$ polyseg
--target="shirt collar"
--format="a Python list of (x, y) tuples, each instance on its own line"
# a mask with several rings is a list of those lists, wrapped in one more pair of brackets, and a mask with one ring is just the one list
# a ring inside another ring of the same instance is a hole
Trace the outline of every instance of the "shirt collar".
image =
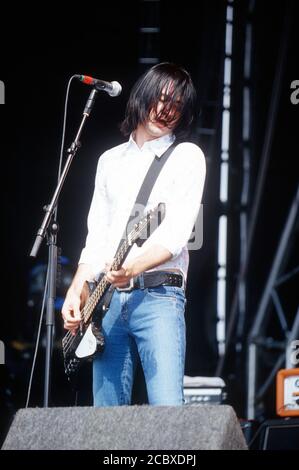
[(174, 141), (175, 140), (175, 136), (171, 133), (156, 139), (148, 141), (146, 141), (140, 150), (134, 139), (132, 134), (131, 134), (128, 142), (128, 146), (133, 146), (139, 150), (140, 151), (147, 150), (153, 153), (158, 157), (160, 158), (162, 155), (167, 149)]

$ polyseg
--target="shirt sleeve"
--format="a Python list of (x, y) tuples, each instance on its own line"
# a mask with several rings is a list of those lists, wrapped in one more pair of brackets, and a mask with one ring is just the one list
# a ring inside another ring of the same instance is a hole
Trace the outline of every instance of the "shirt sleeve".
[[(147, 241), (148, 245), (159, 244), (163, 246), (172, 254), (173, 259), (180, 254), (183, 248), (187, 245), (199, 213), (205, 181), (206, 169), (205, 158), (203, 153), (197, 145), (190, 143), (183, 143), (178, 146), (179, 154), (176, 163), (175, 174), (173, 179), (172, 190), (166, 202), (166, 210), (165, 217), (161, 224), (151, 235), (150, 239)], [(197, 230), (195, 230), (194, 237), (201, 237), (201, 227), (197, 226)], [(194, 246), (200, 247), (202, 243), (194, 243)]]
[(88, 215), (87, 222), (88, 232), (85, 245), (81, 253), (79, 260), (79, 264), (85, 263), (91, 265), (94, 275), (97, 275), (104, 267), (107, 260), (105, 255), (106, 237), (106, 229), (108, 222), (108, 211), (106, 190), (105, 181), (105, 159), (103, 154), (99, 160), (97, 168), (94, 191)]

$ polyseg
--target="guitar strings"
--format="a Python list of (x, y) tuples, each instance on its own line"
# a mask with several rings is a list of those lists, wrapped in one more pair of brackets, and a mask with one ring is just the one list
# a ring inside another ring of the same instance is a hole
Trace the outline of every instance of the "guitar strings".
[[(68, 352), (77, 335), (73, 335), (70, 331), (68, 331), (62, 341), (65, 354)], [(140, 233), (148, 223), (148, 219), (153, 211), (150, 212), (142, 223), (142, 221), (138, 224), (144, 227), (138, 227), (138, 232)], [(82, 311), (83, 314), (82, 321), (84, 321), (90, 317), (90, 313), (92, 313), (94, 309), (94, 305), (91, 312), (84, 313), (89, 309), (87, 305), (87, 308), (84, 307)], [(127, 240), (126, 240), (119, 251), (118, 256), (122, 257), (124, 253), (128, 248), (128, 244)], [(98, 298), (101, 294), (99, 288), (99, 294), (93, 295), (95, 291), (92, 293), (90, 299), (95, 296), (94, 302), (98, 303)], [(138, 234), (135, 227), (130, 234), (130, 236)], [(118, 265), (119, 261), (117, 258), (113, 265)], [(100, 286), (103, 281), (98, 285)], [(92, 302), (89, 302), (89, 306), (90, 304)], [(107, 283), (107, 281), (104, 282)]]
[[(107, 287), (108, 282), (104, 277), (98, 287), (100, 287), (98, 290), (99, 291), (95, 296), (95, 290), (91, 295), (89, 299), (89, 306), (83, 308), (82, 313), (82, 321), (85, 322), (89, 319), (90, 315), (94, 310), (95, 306), (98, 301), (98, 299), (102, 294), (103, 290)], [(70, 348), (71, 344), (76, 339), (76, 335), (73, 335), (69, 330), (63, 338), (63, 346), (66, 354)], [(128, 246), (127, 242), (125, 242), (120, 249), (118, 254), (118, 258), (123, 256), (124, 252), (127, 250)], [(113, 264), (115, 267), (120, 263), (117, 258)], [(107, 285), (103, 285), (101, 289), (100, 285), (101, 286), (102, 283)], [(92, 309), (89, 307), (92, 306)]]
[[(101, 296), (102, 292), (107, 286), (107, 282), (104, 277), (98, 286), (98, 295), (95, 295), (95, 291), (93, 292), (89, 298), (87, 309), (86, 306), (82, 309), (81, 315), (82, 317), (82, 322), (83, 320), (84, 324), (89, 317), (90, 309), (91, 313), (94, 309), (94, 308), (93, 304), (97, 302), (97, 297)], [(66, 353), (67, 353), (71, 345), (76, 338), (76, 335), (73, 335), (69, 330), (64, 337), (63, 340), (63, 346)], [(91, 306), (93, 307), (92, 310), (91, 310)]]
[[(70, 329), (65, 335), (62, 341), (63, 349), (66, 355), (70, 349), (72, 344), (75, 340), (78, 333), (75, 335), (72, 334)], [(130, 234), (130, 236), (137, 235), (138, 232), (140, 233), (148, 223), (148, 219), (152, 211), (147, 215), (144, 221), (139, 223), (140, 225), (144, 225), (142, 228), (138, 227), (138, 231), (134, 228)], [(118, 259), (116, 259), (112, 266), (115, 265), (118, 260), (120, 255), (122, 257), (124, 253), (128, 248), (128, 241), (126, 240), (121, 247), (118, 253)], [(82, 310), (82, 321), (84, 322), (89, 319), (90, 315), (94, 310), (95, 306), (94, 305), (90, 313), (85, 311), (89, 309), (87, 305), (87, 308), (84, 307)], [(99, 295), (93, 295), (96, 290), (91, 294), (90, 299), (95, 297), (94, 301), (98, 302), (98, 299), (101, 295), (100, 291), (101, 289), (99, 288)], [(105, 283), (110, 284), (103, 278), (99, 285), (100, 286), (103, 280), (105, 280)], [(91, 299), (88, 303), (90, 304), (92, 301)]]

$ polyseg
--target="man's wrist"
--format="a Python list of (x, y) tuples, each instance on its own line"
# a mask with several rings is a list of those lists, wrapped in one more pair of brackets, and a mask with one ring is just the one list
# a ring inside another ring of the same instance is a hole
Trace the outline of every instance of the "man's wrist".
[(137, 276), (147, 270), (164, 263), (170, 259), (171, 259), (172, 255), (169, 251), (160, 245), (155, 245), (157, 246), (152, 247), (146, 252), (130, 261), (126, 267), (126, 271), (128, 276), (133, 277)]
[(71, 285), (68, 290), (67, 292), (67, 296), (72, 296), (74, 295), (80, 297), (83, 286), (83, 285), (79, 287), (78, 285)]
[(136, 257), (136, 259), (131, 261), (126, 267), (126, 274), (131, 278), (138, 276), (142, 271), (139, 260)]

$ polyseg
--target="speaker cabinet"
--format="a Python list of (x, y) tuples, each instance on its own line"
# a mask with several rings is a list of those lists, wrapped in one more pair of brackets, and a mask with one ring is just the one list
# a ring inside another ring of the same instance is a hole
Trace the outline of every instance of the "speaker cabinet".
[(268, 420), (261, 424), (261, 425), (252, 441), (249, 449), (256, 450), (298, 450), (299, 446), (299, 418), (286, 418), (284, 419), (278, 419)]
[(158, 406), (125, 406), (101, 408), (87, 407), (53, 408), (42, 408), (22, 409), (17, 412), (2, 448), (6, 450), (14, 449), (59, 450), (117, 450), (169, 450), (174, 449), (178, 450), (225, 449), (246, 449), (247, 447), (239, 422), (233, 409), (227, 405)]

